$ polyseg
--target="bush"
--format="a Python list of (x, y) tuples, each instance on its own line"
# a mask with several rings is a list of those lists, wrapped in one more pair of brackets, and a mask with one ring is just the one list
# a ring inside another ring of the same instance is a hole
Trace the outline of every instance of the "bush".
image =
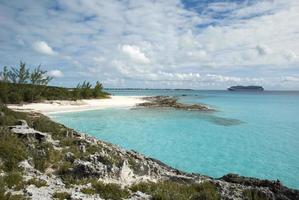
[(52, 197), (56, 199), (63, 200), (68, 199), (66, 200), (71, 200), (71, 195), (69, 193), (65, 192), (55, 192)]
[(102, 98), (108, 98), (110, 94), (102, 91), (102, 86), (98, 81), (93, 89), (92, 86), (89, 82), (83, 82), (83, 84), (78, 84), (77, 88), (71, 88), (73, 89), (66, 88), (41, 85), (21, 83), (13, 83), (0, 81), (0, 102), (14, 104), (26, 102), (37, 102), (43, 100), (75, 100), (79, 99)]
[(81, 192), (85, 194), (92, 195), (97, 193), (95, 189), (93, 188), (83, 188), (82, 187)]
[(23, 178), (20, 172), (14, 171), (10, 172), (8, 172), (3, 178), (3, 180), (6, 186), (11, 189), (11, 188), (15, 187), (18, 191), (18, 189), (22, 189), (24, 186)]
[(0, 157), (1, 159), (4, 163), (4, 170), (7, 171), (11, 171), (16, 170), (20, 167), (18, 167), (19, 162), (26, 159), (28, 155), (27, 152), (26, 148), (23, 142), (16, 136), (6, 132), (1, 131), (3, 132), (0, 132)]
[(31, 121), (28, 118), (26, 113), (11, 111), (13, 110), (9, 109), (4, 105), (0, 103), (0, 112), (3, 112), (4, 114), (4, 116), (0, 117), (0, 126), (8, 126), (15, 125), (18, 119), (23, 119), (29, 122)]
[(129, 192), (127, 189), (123, 189), (119, 186), (121, 185), (111, 183), (107, 184), (105, 184), (101, 182), (93, 182), (92, 185), (93, 189), (94, 187), (95, 192), (99, 194), (101, 198), (107, 199), (118, 200), (124, 198), (128, 198), (130, 193)]
[(62, 132), (62, 126), (57, 123), (56, 123), (45, 117), (39, 117), (33, 121), (33, 128), (39, 131), (49, 133), (58, 133), (58, 134)]
[(262, 192), (258, 190), (254, 189), (247, 189), (249, 190), (245, 190), (243, 191), (244, 199), (247, 200), (269, 200), (269, 198), (267, 198), (267, 196)]
[(34, 185), (39, 188), (42, 187), (47, 186), (47, 182), (45, 180), (34, 178), (32, 178), (25, 183), (28, 185)]
[(34, 168), (42, 172), (44, 172), (47, 167), (51, 164), (51, 160), (52, 162), (51, 156), (55, 155), (54, 150), (52, 145), (48, 143), (43, 143), (39, 144), (36, 144), (36, 147), (30, 151), (30, 153), (33, 159)]
[(164, 181), (158, 183), (146, 182), (133, 185), (130, 189), (134, 192), (140, 191), (144, 193), (148, 194), (152, 196), (154, 200), (187, 200), (191, 199), (202, 200), (219, 200), (220, 196), (218, 192), (216, 186), (209, 182), (207, 182), (199, 184), (186, 184), (170, 181)]

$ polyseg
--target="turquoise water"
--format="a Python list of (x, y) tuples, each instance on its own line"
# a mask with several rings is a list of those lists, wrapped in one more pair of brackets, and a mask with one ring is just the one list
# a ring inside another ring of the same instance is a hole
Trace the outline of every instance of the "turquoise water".
[(88, 133), (98, 138), (121, 146), (127, 149), (133, 149), (146, 155), (160, 160), (176, 168), (189, 172), (194, 172), (215, 177), (219, 177), (232, 172), (247, 176), (279, 180), (289, 187), (299, 188), (299, 92), (265, 92), (257, 93), (253, 92), (203, 91), (175, 90), (150, 90), (126, 91), (108, 91), (113, 94), (122, 95), (168, 95), (179, 96), (180, 101), (187, 103), (202, 102), (219, 110), (214, 113), (203, 113), (192, 111), (178, 111), (170, 109), (112, 109), (56, 114), (51, 116), (57, 121), (82, 132)]

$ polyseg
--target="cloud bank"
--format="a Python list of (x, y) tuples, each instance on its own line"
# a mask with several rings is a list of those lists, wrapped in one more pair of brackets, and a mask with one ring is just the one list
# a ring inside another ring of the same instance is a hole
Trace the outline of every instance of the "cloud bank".
[(54, 83), (73, 86), (79, 81), (87, 80), (92, 81), (101, 80), (106, 87), (155, 87), (209, 89), (224, 89), (233, 84), (261, 84), (270, 89), (299, 89), (299, 84), (296, 78), (299, 74), (299, 2), (295, 0), (254, 0), (250, 1), (230, 0), (201, 1), (189, 0), (168, 0), (160, 1), (136, 0), (120, 1), (116, 0), (104, 1), (91, 0), (65, 1), (61, 0), (49, 1), (18, 0), (0, 2), (0, 65), (16, 65), (21, 59), (32, 65), (41, 64), (48, 67), (48, 72), (59, 68), (65, 77)]

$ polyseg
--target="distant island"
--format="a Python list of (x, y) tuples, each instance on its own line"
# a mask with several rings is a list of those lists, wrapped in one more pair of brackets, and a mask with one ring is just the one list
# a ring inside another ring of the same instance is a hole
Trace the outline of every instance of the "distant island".
[(261, 86), (233, 86), (227, 89), (230, 91), (264, 91), (264, 88)]

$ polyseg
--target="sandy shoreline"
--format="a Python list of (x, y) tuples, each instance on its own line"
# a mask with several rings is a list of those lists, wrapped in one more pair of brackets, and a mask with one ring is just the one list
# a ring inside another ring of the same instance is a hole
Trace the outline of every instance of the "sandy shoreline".
[(18, 111), (32, 111), (41, 113), (46, 115), (51, 114), (69, 112), (74, 112), (90, 110), (95, 110), (109, 108), (128, 108), (133, 107), (137, 104), (145, 102), (141, 96), (111, 96), (111, 98), (105, 99), (87, 99), (75, 101), (62, 100), (58, 100), (48, 101), (41, 103), (34, 103), (19, 105), (8, 105), (9, 108)]

